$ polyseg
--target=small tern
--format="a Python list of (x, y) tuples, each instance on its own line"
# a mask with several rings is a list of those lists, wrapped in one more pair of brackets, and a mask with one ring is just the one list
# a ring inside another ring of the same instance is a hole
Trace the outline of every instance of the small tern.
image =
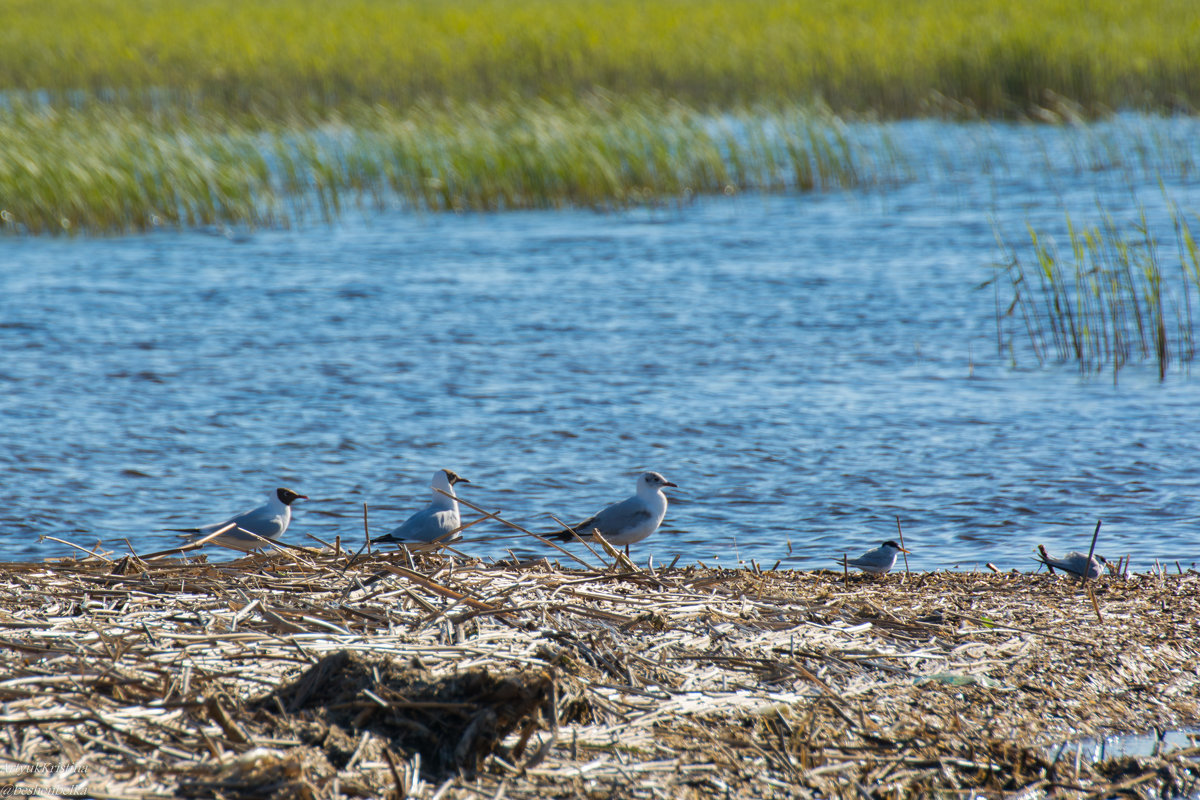
[(1106, 559), (1098, 554), (1093, 554), (1089, 563), (1088, 555), (1077, 552), (1071, 552), (1059, 557), (1050, 556), (1043, 545), (1039, 545), (1036, 560), (1046, 565), (1051, 573), (1057, 568), (1074, 575), (1083, 577), (1086, 565), (1087, 578), (1092, 579), (1100, 577), (1107, 563)]
[(279, 488), (270, 494), (268, 502), (258, 507), (241, 513), (224, 521), (187, 529), (169, 529), (182, 532), (188, 540), (198, 540), (228, 526), (234, 527), (205, 543), (219, 545), (245, 552), (249, 552), (267, 546), (261, 539), (278, 540), (288, 528), (292, 515), (291, 504), (297, 500), (309, 498), (287, 488)]
[(433, 545), (452, 542), (461, 537), (457, 531), (461, 526), (459, 507), (453, 488), (456, 483), (470, 483), (470, 481), (447, 469), (436, 471), (431, 482), (432, 502), (426, 507), (415, 513), (398, 527), (387, 534), (371, 540), (373, 544), (394, 543), (416, 552), (433, 549)]
[(597, 530), (611, 545), (620, 546), (641, 542), (655, 532), (664, 518), (667, 507), (667, 497), (661, 490), (665, 487), (678, 487), (656, 472), (645, 472), (637, 479), (636, 494), (603, 510), (571, 528), (548, 535), (559, 540), (570, 541), (577, 535), (585, 541), (594, 541), (593, 531)]
[(848, 560), (847, 564), (873, 575), (885, 575), (894, 567), (898, 553), (910, 553), (893, 540), (886, 540), (878, 547), (868, 551), (857, 558)]

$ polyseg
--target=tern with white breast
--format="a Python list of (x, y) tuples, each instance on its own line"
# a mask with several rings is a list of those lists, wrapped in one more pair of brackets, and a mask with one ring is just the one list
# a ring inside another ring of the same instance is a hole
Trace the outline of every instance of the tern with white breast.
[(868, 551), (861, 556), (847, 561), (848, 565), (873, 575), (885, 575), (894, 567), (898, 553), (910, 553), (893, 540), (886, 540), (878, 547)]

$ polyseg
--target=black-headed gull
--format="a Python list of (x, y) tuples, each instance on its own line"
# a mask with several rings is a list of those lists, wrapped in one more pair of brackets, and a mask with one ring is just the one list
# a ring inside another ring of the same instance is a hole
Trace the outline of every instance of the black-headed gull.
[(1088, 579), (1098, 578), (1102, 573), (1107, 561), (1104, 557), (1098, 554), (1093, 554), (1090, 563), (1086, 554), (1075, 552), (1070, 552), (1060, 557), (1055, 557), (1048, 554), (1043, 546), (1039, 545), (1036, 560), (1048, 566), (1051, 572), (1056, 568), (1077, 576), (1083, 576), (1086, 564)]
[(457, 531), (461, 526), (459, 510), (453, 487), (456, 483), (471, 483), (447, 468), (435, 472), (431, 484), (433, 501), (426, 507), (410, 516), (405, 522), (389, 533), (372, 540), (374, 544), (395, 543), (414, 551), (429, 550), (435, 541), (439, 544), (452, 542), (461, 537)]
[(549, 534), (555, 538), (567, 541), (573, 540), (577, 536), (586, 541), (594, 540), (593, 531), (598, 530), (605, 540), (614, 545), (622, 546), (640, 542), (655, 532), (664, 518), (668, 503), (666, 495), (660, 490), (665, 487), (678, 487), (656, 472), (645, 472), (637, 479), (636, 494), (603, 510), (569, 529)]
[(865, 572), (874, 575), (883, 575), (889, 572), (895, 564), (898, 553), (910, 553), (893, 540), (886, 540), (878, 547), (868, 551), (859, 557), (847, 560), (848, 565), (860, 569)]
[(258, 507), (241, 513), (224, 521), (187, 529), (171, 529), (187, 534), (186, 538), (193, 540), (201, 539), (221, 529), (233, 525), (230, 529), (205, 543), (219, 545), (246, 552), (262, 548), (267, 545), (261, 539), (278, 540), (288, 528), (292, 515), (291, 504), (299, 499), (309, 498), (287, 488), (278, 488), (270, 494), (268, 502)]

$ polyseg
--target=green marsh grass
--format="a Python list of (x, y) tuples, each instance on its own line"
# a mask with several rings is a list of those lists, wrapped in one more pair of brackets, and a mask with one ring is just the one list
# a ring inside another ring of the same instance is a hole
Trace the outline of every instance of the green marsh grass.
[(268, 162), (258, 134), (233, 128), (218, 120), (195, 117), (165, 126), (138, 113), (122, 109), (93, 109), (83, 113), (44, 108), (0, 118), (0, 140), (5, 144), (0, 160), (0, 215), (6, 228), (36, 233), (136, 230), (167, 224), (194, 226), (219, 223), (268, 224), (282, 222), (280, 199), (272, 189)]
[(627, 97), (666, 96), (700, 107), (821, 101), (837, 111), (900, 117), (947, 110), (990, 117), (1078, 107), (1090, 113), (1113, 108), (1192, 109), (1200, 105), (1200, 4), (1188, 0), (836, 0), (343, 0), (335, 4), (311, 0), (0, 0), (0, 89), (42, 93), (56, 103), (97, 98), (108, 104), (167, 104), (281, 118), (288, 113), (378, 103), (401, 107), (420, 100), (495, 102), (513, 97), (561, 98), (601, 90)]
[[(1173, 248), (1163, 248), (1152, 233), (1145, 215), (1126, 232), (1107, 214), (1099, 224), (1080, 228), (1067, 219), (1067, 250), (1061, 252), (1050, 238), (1031, 228), (1029, 232), (1033, 263), (1027, 264), (1009, 247), (1010, 258), (996, 278), (998, 343), (1003, 351), (1008, 320), (1018, 319), (1040, 364), (1050, 361), (1078, 363), (1081, 372), (1094, 373), (1109, 368), (1114, 376), (1130, 362), (1149, 360), (1156, 364), (1162, 380), (1172, 361), (1188, 365), (1195, 357), (1193, 309), (1200, 291), (1200, 252), (1186, 217), (1176, 208), (1170, 213), (1175, 239)], [(1002, 299), (1000, 293), (1005, 285), (1011, 293)]]
[(901, 168), (882, 128), (863, 143), (849, 137), (843, 122), (822, 109), (744, 110), (713, 117), (677, 102), (628, 101), (595, 96), (580, 102), (517, 101), (497, 104), (414, 105), (401, 115), (380, 106), (353, 109), (317, 125), (245, 125), (214, 115), (149, 114), (120, 108), (55, 109), (41, 106), (0, 118), (0, 138), (8, 146), (0, 158), (0, 213), (8, 230), (34, 232), (98, 232), (225, 223), (240, 225), (283, 225), (313, 217), (329, 220), (354, 207), (400, 204), (426, 210), (497, 210), (578, 206), (604, 208), (675, 201), (706, 192), (845, 189), (895, 179)]
[(1070, 0), (835, 0), (347, 0), (334, 4), (308, 0), (0, 0), (0, 228), (12, 231), (122, 231), (165, 225), (285, 224), (312, 216), (330, 219), (357, 205), (399, 202), (430, 209), (504, 209), (577, 205), (613, 207), (726, 190), (826, 189), (897, 180), (906, 168), (884, 132), (865, 146), (841, 118), (889, 118), (933, 113), (1067, 119), (1117, 108), (1192, 109), (1200, 92), (1200, 5), (1186, 0), (1097, 0), (1084, 6)]

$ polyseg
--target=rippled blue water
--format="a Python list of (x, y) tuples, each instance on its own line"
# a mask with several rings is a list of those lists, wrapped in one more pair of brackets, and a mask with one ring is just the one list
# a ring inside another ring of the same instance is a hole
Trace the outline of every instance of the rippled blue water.
[[(230, 235), (209, 231), (75, 239), (13, 238), (0, 241), (0, 558), (34, 558), (70, 552), (40, 535), (145, 551), (171, 543), (162, 529), (208, 522), (255, 504), (277, 484), (308, 493), (286, 538), (362, 541), (362, 503), (369, 504), (373, 532), (383, 533), (428, 499), (431, 472), (446, 466), (471, 479), (462, 496), (535, 529), (551, 527), (547, 514), (577, 519), (631, 493), (637, 472), (656, 468), (677, 484), (664, 528), (633, 550), (639, 559), (733, 565), (740, 560), (813, 569), (892, 537), (899, 516), (914, 568), (1031, 567), (1034, 544), (1086, 550), (1095, 521), (1103, 519), (1100, 553), (1133, 556), (1133, 567), (1198, 560), (1200, 407), (1195, 380), (1179, 370), (1161, 384), (1152, 365), (1086, 378), (1072, 365), (1037, 366), (1019, 335), (1012, 354), (998, 352), (993, 290), (978, 288), (1001, 257), (995, 231), (1021, 245), (1027, 223), (1049, 230), (1106, 213), (1165, 225), (1167, 201), (1195, 210), (1200, 199), (1192, 174), (1200, 128), (1194, 121), (1123, 118), (1087, 129), (906, 123), (890, 133), (912, 160), (910, 183), (860, 192), (706, 199), (683, 206), (604, 214), (574, 211), (429, 216), (398, 211), (346, 219), (337, 225)], [(462, 550), (495, 557), (525, 541), (467, 539)], [(1137, 154), (1146, 139), (1158, 143), (1158, 155)]]

